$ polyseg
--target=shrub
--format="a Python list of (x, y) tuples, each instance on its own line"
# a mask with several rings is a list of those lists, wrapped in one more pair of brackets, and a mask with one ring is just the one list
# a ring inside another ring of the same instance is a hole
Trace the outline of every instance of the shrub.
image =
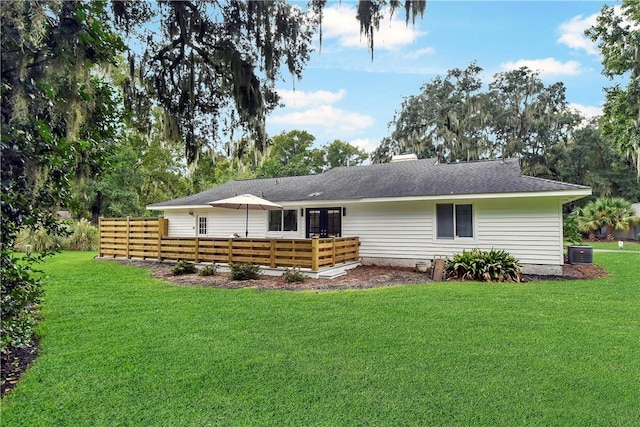
[(232, 280), (252, 280), (259, 279), (261, 275), (260, 268), (257, 264), (250, 264), (240, 263), (238, 264), (231, 264), (230, 267), (232, 275)]
[(64, 242), (62, 237), (50, 234), (45, 230), (41, 228), (34, 230), (25, 227), (17, 236), (14, 245), (14, 251), (28, 253), (26, 252), (43, 253), (49, 251), (54, 251), (58, 250), (62, 247)]
[(213, 265), (208, 265), (198, 270), (198, 275), (203, 276), (212, 276), (216, 274), (217, 270), (217, 268), (215, 264), (211, 264)]
[(76, 251), (92, 251), (97, 249), (99, 237), (98, 229), (92, 225), (89, 221), (84, 218), (73, 224), (61, 223), (61, 228), (58, 230), (60, 234), (52, 234), (41, 228), (33, 230), (27, 228), (22, 230), (16, 239), (14, 246), (14, 250), (18, 252), (29, 252), (40, 253), (62, 249)]
[(514, 281), (519, 282), (521, 277), (520, 265), (517, 259), (505, 251), (492, 249), (489, 251), (481, 251), (477, 248), (468, 252), (464, 251), (447, 261), (446, 273), (448, 278), (467, 280), (492, 281), (502, 282), (505, 281)]
[(292, 269), (286, 268), (285, 269), (283, 273), (284, 280), (289, 283), (296, 282), (303, 282), (307, 277), (307, 275), (301, 272), (299, 267), (294, 266)]
[(573, 245), (578, 244), (582, 242), (582, 235), (578, 223), (576, 216), (578, 211), (575, 210), (568, 214), (563, 217), (563, 239)]
[(35, 334), (35, 327), (39, 320), (38, 309), (43, 293), (42, 280), (35, 275), (30, 263), (42, 260), (42, 258), (22, 257), (14, 257), (7, 248), (3, 247), (1, 252), (2, 279), (0, 283), (0, 310), (2, 314), (0, 318), (0, 353), (2, 357), (4, 369), (5, 356), (15, 349), (24, 348), (30, 344)]
[(178, 262), (172, 271), (173, 271), (174, 275), (179, 275), (192, 274), (196, 272), (195, 264), (191, 262), (182, 260)]
[(71, 234), (66, 241), (64, 245), (66, 249), (74, 251), (92, 251), (97, 249), (98, 245), (98, 229), (87, 220), (83, 218), (71, 226)]

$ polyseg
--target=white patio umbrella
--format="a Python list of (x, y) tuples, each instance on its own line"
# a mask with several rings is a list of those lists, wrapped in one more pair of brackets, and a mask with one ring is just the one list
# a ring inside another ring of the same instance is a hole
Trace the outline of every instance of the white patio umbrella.
[(246, 209), (245, 237), (248, 237), (248, 210), (277, 210), (282, 209), (282, 206), (256, 196), (249, 194), (244, 194), (233, 197), (219, 200), (207, 203), (213, 207), (233, 209)]

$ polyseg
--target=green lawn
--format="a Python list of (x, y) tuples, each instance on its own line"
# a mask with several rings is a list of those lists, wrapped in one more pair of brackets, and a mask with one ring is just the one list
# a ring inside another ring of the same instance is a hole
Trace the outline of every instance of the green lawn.
[(591, 246), (595, 249), (621, 250), (622, 251), (640, 251), (640, 242), (635, 242), (625, 241), (622, 250), (618, 246), (618, 241), (610, 242), (603, 241), (601, 242), (586, 242), (582, 244)]
[(183, 426), (384, 425), (509, 426), (536, 425), (578, 426), (595, 425), (628, 426), (640, 423), (640, 253), (595, 253), (595, 260), (614, 274), (609, 278), (590, 281), (541, 282), (521, 284), (442, 283), (348, 291), (302, 292), (214, 289), (174, 286), (152, 279), (145, 270), (92, 260), (89, 253), (64, 253), (46, 264), (47, 282), (40, 356), (14, 391), (2, 401), (2, 426)]

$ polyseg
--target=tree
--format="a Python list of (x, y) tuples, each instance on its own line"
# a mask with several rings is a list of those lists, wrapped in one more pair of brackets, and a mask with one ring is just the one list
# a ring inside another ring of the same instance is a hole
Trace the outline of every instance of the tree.
[(326, 162), (326, 167), (330, 169), (332, 168), (344, 166), (353, 166), (361, 164), (368, 158), (368, 154), (364, 151), (350, 144), (340, 140), (334, 140), (332, 143), (327, 145), (323, 148), (325, 152)]
[(499, 157), (521, 157), (524, 172), (537, 176), (547, 176), (551, 173), (549, 166), (545, 164), (545, 154), (559, 141), (566, 141), (579, 117), (567, 108), (564, 85), (559, 82), (546, 87), (537, 74), (525, 68), (496, 74), (487, 91), (482, 92), (481, 68), (473, 63), (466, 69), (451, 69), (444, 78), (439, 76), (422, 86), (421, 93), (404, 99), (400, 111), (396, 113), (390, 125), (393, 130), (390, 137), (384, 140), (372, 156), (374, 162), (387, 160), (394, 153), (412, 152), (422, 158), (436, 156), (445, 161), (465, 161)]
[(565, 94), (565, 86), (561, 81), (546, 87), (539, 77), (538, 73), (523, 67), (522, 68), (497, 74), (489, 85), (492, 110), (491, 132), (495, 137), (495, 152), (498, 157), (514, 157), (521, 158), (523, 173), (535, 176), (548, 177), (551, 172), (545, 161), (545, 156), (550, 148), (560, 141), (567, 140), (571, 130), (579, 121), (579, 116), (568, 109)]
[(640, 3), (634, 0), (624, 0), (617, 14), (618, 7), (604, 5), (595, 25), (585, 32), (595, 42), (597, 42), (602, 56), (603, 74), (611, 79), (617, 76), (628, 76), (629, 80), (625, 89), (618, 84), (606, 89), (606, 99), (601, 120), (604, 134), (611, 137), (618, 148), (635, 161), (636, 178), (640, 179)]
[[(297, 5), (282, 1), (186, 1), (182, 0), (153, 3), (116, 1), (114, 11), (117, 21), (123, 30), (135, 32), (138, 39), (147, 41), (143, 54), (131, 54), (130, 78), (125, 85), (129, 108), (136, 108), (137, 115), (144, 116), (152, 106), (147, 98), (155, 100), (168, 114), (167, 136), (184, 141), (186, 158), (189, 164), (196, 164), (201, 146), (208, 144), (217, 151), (222, 135), (231, 139), (238, 129), (246, 134), (258, 150), (264, 151), (268, 145), (264, 128), (265, 116), (278, 105), (279, 98), (274, 88), (283, 68), (296, 78), (300, 78), (310, 53), (313, 33), (321, 27), (322, 15), (327, 0), (310, 0), (305, 10)], [(359, 2), (357, 17), (373, 54), (374, 35), (382, 18), (404, 4), (407, 20), (413, 20), (425, 10), (425, 1), (404, 1), (368, 0)], [(147, 37), (145, 24), (156, 21), (160, 30), (154, 38)]]
[(632, 172), (633, 166), (619, 151), (611, 142), (608, 137), (603, 136), (595, 120), (593, 123), (575, 130), (569, 136), (568, 141), (559, 141), (547, 151), (545, 162), (548, 166), (550, 173), (549, 178), (577, 184), (591, 186), (595, 197), (620, 197), (630, 200), (640, 200), (640, 189)]
[(628, 201), (621, 198), (613, 198), (603, 197), (591, 202), (578, 212), (577, 218), (579, 227), (582, 231), (589, 232), (590, 239), (594, 239), (597, 231), (602, 227), (606, 227), (607, 233), (607, 240), (614, 240), (614, 230), (627, 230), (631, 223), (639, 222), (640, 218), (635, 216), (635, 212)]
[(0, 9), (2, 25), (1, 55), (2, 77), (1, 149), (2, 153), (2, 212), (0, 249), (2, 281), (2, 310), (0, 350), (3, 356), (14, 349), (28, 345), (32, 337), (41, 290), (41, 282), (32, 276), (34, 256), (18, 261), (12, 251), (16, 236), (24, 227), (33, 230), (42, 228), (53, 234), (61, 231), (55, 213), (69, 198), (70, 183), (78, 172), (101, 169), (101, 159), (113, 141), (118, 128), (115, 94), (108, 84), (92, 73), (96, 66), (115, 61), (115, 55), (124, 48), (123, 41), (108, 28), (109, 18), (103, 2), (53, 2), (6, 2)]
[(482, 69), (473, 63), (464, 70), (455, 68), (450, 70), (444, 78), (439, 76), (421, 87), (421, 94), (404, 99), (400, 111), (396, 113), (390, 125), (393, 129), (390, 139), (384, 142), (382, 147), (373, 154), (374, 160), (389, 157), (390, 152), (400, 153), (411, 152), (422, 158), (438, 155), (445, 161), (466, 160), (475, 160), (489, 155), (490, 145), (485, 131), (486, 125), (485, 111), (488, 111), (486, 96), (479, 91), (482, 85), (479, 75)]
[(324, 158), (324, 152), (320, 149), (312, 148), (315, 138), (314, 136), (305, 131), (293, 130), (273, 137), (264, 161), (257, 171), (257, 176), (262, 177), (295, 176), (313, 174), (323, 172), (325, 163)]

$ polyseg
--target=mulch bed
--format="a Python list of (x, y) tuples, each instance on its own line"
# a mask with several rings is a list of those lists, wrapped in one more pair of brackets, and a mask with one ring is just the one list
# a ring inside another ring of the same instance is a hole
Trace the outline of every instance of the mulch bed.
[(0, 396), (4, 397), (16, 384), (20, 378), (22, 374), (35, 359), (37, 355), (38, 343), (37, 337), (30, 345), (24, 348), (14, 350), (1, 356), (0, 377)]
[[(125, 265), (139, 266), (148, 269), (153, 277), (181, 286), (195, 286), (233, 289), (250, 287), (260, 289), (285, 290), (329, 290), (364, 289), (405, 284), (419, 284), (431, 281), (430, 276), (424, 273), (419, 273), (411, 268), (376, 266), (360, 266), (348, 271), (346, 275), (333, 279), (307, 279), (303, 282), (293, 283), (288, 283), (280, 276), (262, 276), (259, 280), (239, 281), (232, 280), (229, 273), (220, 273), (213, 276), (201, 276), (194, 274), (175, 276), (172, 271), (174, 264), (150, 261), (128, 260), (113, 260)], [(37, 340), (30, 346), (2, 356), (1, 365), (1, 395), (4, 396), (14, 387), (21, 375), (37, 355), (38, 344)], [(523, 277), (523, 282), (538, 280), (592, 279), (609, 276), (607, 272), (597, 265), (564, 265), (562, 276), (541, 276), (527, 275)]]
[[(350, 270), (345, 275), (332, 279), (307, 279), (303, 282), (291, 283), (285, 282), (282, 276), (263, 276), (258, 280), (238, 281), (232, 280), (229, 273), (219, 273), (213, 276), (200, 276), (196, 274), (180, 275), (174, 275), (172, 270), (175, 264), (150, 261), (116, 259), (115, 261), (125, 265), (132, 265), (147, 268), (153, 277), (181, 286), (196, 286), (234, 289), (250, 287), (260, 289), (293, 290), (324, 290), (363, 289), (406, 284), (418, 284), (432, 281), (429, 274), (415, 272), (414, 268), (379, 266), (360, 266)], [(553, 276), (525, 275), (522, 282), (530, 282), (536, 280), (554, 280), (587, 279), (606, 277), (608, 273), (597, 265), (587, 265), (575, 264), (563, 266), (563, 276)]]

